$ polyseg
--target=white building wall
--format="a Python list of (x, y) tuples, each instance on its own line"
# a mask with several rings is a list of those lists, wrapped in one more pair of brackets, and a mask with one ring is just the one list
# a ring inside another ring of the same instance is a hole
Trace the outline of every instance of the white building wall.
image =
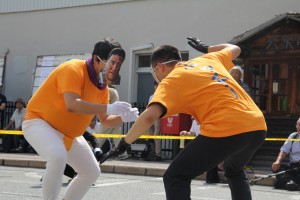
[(118, 2), (129, 1), (127, 0), (0, 0), (0, 13), (22, 12), (30, 11), (45, 10), (50, 9), (65, 8), (72, 7), (89, 5), (98, 4), (113, 3)]
[(135, 73), (131, 76), (129, 72), (134, 71), (132, 63), (135, 64), (135, 54), (142, 52), (150, 53), (152, 49), (143, 51), (130, 51), (153, 42), (154, 47), (164, 44), (170, 44), (176, 46), (182, 51), (189, 51), (191, 57), (199, 54), (187, 45), (186, 36), (196, 36), (208, 44), (214, 44), (228, 41), (235, 36), (257, 26), (278, 14), (285, 13), (289, 11), (300, 12), (300, 0), (294, 0), (250, 0), (216, 0), (212, 1), (190, 0), (143, 0), (141, 1), (134, 1), (78, 7), (28, 12), (10, 13), (0, 14), (0, 58), (9, 49), (6, 70), (4, 92), (9, 101), (22, 96), (26, 101), (31, 97), (33, 72), (36, 64), (37, 55), (88, 53), (92, 51), (94, 43), (108, 36), (115, 38), (122, 44), (127, 53), (127, 57), (122, 67), (121, 72), (122, 77), (121, 84), (118, 88), (121, 100), (127, 100), (134, 101), (134, 97), (130, 97), (128, 86), (130, 82), (128, 78), (134, 79)]

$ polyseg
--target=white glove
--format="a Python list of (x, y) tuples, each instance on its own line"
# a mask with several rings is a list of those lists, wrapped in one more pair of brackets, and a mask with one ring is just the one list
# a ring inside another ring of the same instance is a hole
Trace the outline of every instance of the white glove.
[(132, 110), (129, 110), (132, 108), (131, 104), (130, 104), (126, 102), (117, 101), (115, 102), (107, 105), (107, 115), (119, 115), (123, 114), (128, 113)]
[(137, 108), (135, 107), (136, 108), (131, 108), (131, 111), (127, 113), (121, 114), (120, 116), (123, 122), (132, 122), (136, 120), (139, 116), (139, 112)]

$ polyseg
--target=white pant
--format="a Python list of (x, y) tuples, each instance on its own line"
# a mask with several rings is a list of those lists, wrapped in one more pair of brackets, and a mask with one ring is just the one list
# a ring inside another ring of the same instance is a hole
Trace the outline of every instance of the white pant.
[(46, 159), (47, 163), (45, 172), (43, 176), (43, 196), (45, 200), (57, 200), (62, 184), (62, 180), (65, 167), (67, 163), (74, 168), (74, 170), (78, 173), (75, 179), (68, 185), (64, 198), (66, 200), (81, 200), (95, 181), (96, 181), (100, 174), (100, 168), (92, 152), (90, 147), (86, 141), (82, 136), (74, 139), (71, 149), (67, 152), (63, 142), (63, 134), (55, 129), (44, 120), (40, 119), (24, 120), (22, 127), (25, 138), (36, 151), (39, 155)]

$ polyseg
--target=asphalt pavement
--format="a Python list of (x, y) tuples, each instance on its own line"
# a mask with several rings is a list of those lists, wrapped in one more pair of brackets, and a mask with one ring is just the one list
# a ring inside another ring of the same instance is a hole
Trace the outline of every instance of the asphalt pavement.
[[(145, 161), (140, 158), (128, 158), (130, 159), (123, 160), (109, 159), (104, 163), (100, 165), (101, 171), (104, 173), (111, 173), (132, 175), (136, 175), (158, 177), (162, 177), (165, 171), (168, 167), (172, 160), (152, 161)], [(40, 156), (36, 154), (24, 153), (0, 153), (0, 165), (3, 166), (24, 167), (45, 169), (46, 161)], [(272, 171), (257, 169), (254, 167), (247, 167), (246, 170), (248, 179), (250, 180), (255, 178), (259, 178), (263, 177), (262, 180), (256, 182), (256, 185), (272, 186), (274, 181), (274, 177), (268, 178), (264, 178)], [(223, 172), (219, 171), (219, 175), (221, 182), (227, 182)], [(196, 178), (198, 180), (205, 180), (205, 173)]]
[[(145, 176), (111, 173), (102, 173), (98, 178), (94, 185), (92, 186), (82, 200), (94, 200), (98, 199), (105, 200), (165, 200), (166, 198), (162, 177)], [(24, 167), (18, 167), (0, 166), (0, 187), (1, 185), (0, 196), (0, 200), (38, 200), (43, 199), (42, 194), (42, 184), (40, 180), (44, 173), (44, 169)], [(215, 184), (208, 184), (201, 180), (194, 180), (191, 184), (191, 199), (196, 200), (231, 200), (230, 190), (228, 184), (221, 183)], [(300, 200), (299, 191), (278, 190), (268, 186), (255, 185), (251, 187), (252, 198), (256, 200)], [(58, 199), (62, 199), (68, 185), (70, 179), (63, 175), (63, 180)]]

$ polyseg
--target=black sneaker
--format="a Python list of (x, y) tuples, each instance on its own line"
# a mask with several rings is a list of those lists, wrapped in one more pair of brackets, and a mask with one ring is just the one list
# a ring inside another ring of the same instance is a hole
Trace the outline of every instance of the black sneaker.
[(162, 160), (161, 156), (154, 155), (156, 156), (152, 156), (154, 157), (150, 160), (155, 161), (161, 161)]
[(96, 158), (96, 159), (98, 162), (102, 159), (104, 155), (103, 155), (102, 151), (96, 151), (94, 154)]
[(297, 191), (298, 189), (298, 184), (297, 184), (292, 180), (291, 180), (285, 184), (286, 189), (290, 191)]
[(10, 150), (10, 152), (15, 153), (24, 153), (25, 152), (24, 148), (20, 146), (21, 147), (15, 148)]

